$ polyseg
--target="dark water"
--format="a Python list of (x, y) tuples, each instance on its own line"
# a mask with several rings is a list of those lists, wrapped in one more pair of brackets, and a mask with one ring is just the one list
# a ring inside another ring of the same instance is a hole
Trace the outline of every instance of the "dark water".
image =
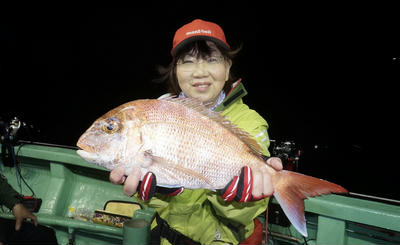
[(127, 101), (142, 98), (154, 98), (166, 92), (164, 86), (150, 82), (157, 77), (156, 65), (167, 65), (170, 61), (169, 53), (174, 30), (195, 18), (201, 18), (217, 22), (224, 28), (228, 41), (233, 46), (244, 45), (232, 69), (241, 77), (249, 94), (244, 100), (249, 106), (257, 111), (269, 122), (271, 138), (279, 141), (292, 140), (303, 152), (299, 164), (299, 171), (338, 183), (352, 191), (389, 198), (400, 199), (397, 187), (398, 146), (395, 135), (397, 123), (396, 92), (394, 84), (399, 81), (399, 54), (396, 44), (394, 24), (390, 17), (376, 19), (349, 11), (340, 13), (341, 19), (337, 18), (337, 12), (311, 13), (304, 15), (283, 12), (275, 16), (256, 9), (241, 9), (244, 18), (237, 15), (237, 11), (228, 11), (222, 16), (219, 11), (208, 12), (179, 10), (159, 11), (144, 9), (105, 9), (81, 10), (56, 9), (50, 12), (38, 9), (34, 11), (20, 10), (7, 11), (3, 9), (1, 14), (0, 31), (0, 89), (1, 93), (0, 116), (6, 123), (15, 115), (28, 124), (30, 133), (21, 131), (20, 137), (62, 145), (74, 145), (78, 138), (95, 119), (107, 111)]

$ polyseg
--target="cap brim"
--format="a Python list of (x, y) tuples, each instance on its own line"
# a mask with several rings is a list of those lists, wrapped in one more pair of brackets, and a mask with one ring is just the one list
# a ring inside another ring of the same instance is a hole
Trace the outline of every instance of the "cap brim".
[(171, 51), (171, 55), (174, 56), (184, 47), (190, 43), (200, 40), (212, 41), (218, 45), (219, 46), (227, 50), (230, 50), (230, 48), (227, 44), (220, 40), (216, 38), (209, 36), (205, 36), (199, 35), (197, 36), (193, 36), (182, 41)]

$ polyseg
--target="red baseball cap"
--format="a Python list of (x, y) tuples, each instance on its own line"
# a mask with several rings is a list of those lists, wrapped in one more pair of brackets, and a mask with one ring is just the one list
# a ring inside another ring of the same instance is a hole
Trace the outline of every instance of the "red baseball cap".
[(225, 35), (221, 27), (215, 23), (206, 21), (200, 19), (196, 19), (191, 22), (183, 26), (177, 30), (174, 36), (173, 41), (173, 46), (171, 51), (171, 55), (174, 56), (178, 51), (182, 47), (191, 42), (198, 40), (208, 40), (213, 41), (229, 51), (230, 47), (226, 40)]

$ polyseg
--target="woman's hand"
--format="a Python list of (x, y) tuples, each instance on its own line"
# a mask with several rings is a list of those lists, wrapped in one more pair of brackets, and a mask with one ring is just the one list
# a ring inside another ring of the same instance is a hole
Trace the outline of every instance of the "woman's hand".
[(152, 172), (148, 172), (143, 176), (143, 180), (140, 182), (141, 176), (141, 169), (137, 167), (133, 168), (128, 176), (125, 176), (125, 171), (123, 167), (119, 167), (111, 171), (110, 176), (110, 181), (115, 184), (120, 184), (124, 183), (124, 187), (123, 190), (126, 195), (131, 196), (137, 192), (138, 192), (138, 198), (144, 201), (148, 201), (153, 197), (155, 193), (166, 194), (164, 195), (175, 196), (181, 194), (185, 189), (182, 187), (170, 188), (157, 186), (156, 176)]
[[(251, 168), (248, 166), (243, 167), (239, 176), (234, 176), (232, 180), (226, 185), (224, 189), (218, 191), (224, 200), (229, 202), (235, 200), (239, 202), (245, 202), (257, 200), (268, 197), (273, 195), (274, 191), (274, 187), (272, 181), (272, 176), (275, 171), (265, 165), (261, 165), (260, 167), (256, 168)], [(267, 160), (267, 164), (277, 171), (283, 170), (282, 163), (280, 159), (276, 157), (272, 157)]]
[[(225, 189), (220, 191), (220, 192), (224, 199), (227, 196), (232, 197), (225, 200), (232, 200), (236, 195), (236, 200), (246, 202), (246, 201), (262, 199), (273, 195), (274, 189), (271, 176), (272, 172), (265, 166), (261, 166), (260, 168), (246, 168), (247, 171), (242, 171), (242, 176), (236, 178), (237, 184), (233, 181), (229, 183)], [(125, 169), (122, 167), (118, 167), (111, 171), (109, 178), (112, 183), (117, 184), (124, 184), (123, 191), (125, 195), (131, 196), (136, 193), (140, 184), (141, 171), (139, 167), (133, 167), (129, 175), (125, 177)], [(272, 157), (267, 160), (267, 164), (269, 165), (277, 171), (283, 170), (281, 159), (276, 157)], [(233, 189), (233, 187), (239, 185), (239, 190), (234, 190), (233, 198), (229, 192)], [(248, 184), (243, 180), (252, 177), (252, 182)], [(251, 193), (252, 198), (245, 198)], [(171, 189), (172, 194), (176, 191)], [(154, 193), (148, 197), (151, 198)], [(243, 193), (247, 191), (250, 193)]]
[[(253, 186), (252, 193), (253, 199), (257, 200), (260, 199), (271, 196), (274, 194), (274, 187), (272, 181), (272, 174), (268, 169), (267, 167), (263, 166), (259, 168), (254, 168), (252, 169), (253, 179)], [(283, 167), (281, 159), (276, 157), (272, 157), (267, 160), (268, 165), (269, 165), (277, 171), (279, 171), (283, 169)]]
[(125, 177), (125, 168), (120, 166), (112, 170), (109, 177), (110, 181), (115, 184), (123, 184), (124, 182), (124, 186), (123, 191), (125, 195), (130, 196), (134, 195), (137, 191), (137, 187), (138, 187), (141, 175), (141, 171), (139, 167), (133, 167), (129, 175)]

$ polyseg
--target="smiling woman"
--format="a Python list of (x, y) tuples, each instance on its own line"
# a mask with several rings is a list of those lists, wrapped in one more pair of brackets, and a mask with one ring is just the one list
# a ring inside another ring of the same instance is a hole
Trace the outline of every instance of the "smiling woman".
[[(196, 43), (193, 45), (191, 50), (178, 60), (176, 70), (178, 83), (184, 95), (193, 98), (195, 98), (207, 103), (211, 103), (211, 106), (215, 105), (218, 101), (219, 95), (229, 77), (230, 68), (232, 63), (231, 63), (230, 59), (225, 59), (214, 43), (210, 41), (202, 41), (201, 44)], [(199, 45), (207, 46), (202, 49), (207, 49), (207, 53), (199, 50)]]
[[(172, 51), (173, 59), (168, 67), (159, 67), (159, 71), (162, 76), (156, 81), (166, 82), (170, 93), (184, 97), (193, 97), (212, 105), (222, 101), (231, 90), (234, 83), (238, 80), (231, 71), (232, 61), (242, 48), (232, 49), (225, 40), (225, 36), (222, 30), (219, 26), (213, 26), (211, 22), (206, 22), (211, 24), (210, 29), (214, 28), (214, 35), (219, 35), (218, 38), (211, 38), (211, 32), (206, 31), (198, 32), (188, 31), (185, 26), (178, 30), (174, 38)], [(204, 23), (200, 20), (196, 20), (191, 23), (194, 26), (200, 26)], [(220, 95), (221, 90), (224, 92)]]
[[(164, 233), (177, 234), (182, 239), (207, 244), (218, 242), (237, 243), (247, 240), (252, 244), (260, 244), (262, 235), (260, 227), (261, 223), (255, 217), (264, 212), (268, 204), (268, 196), (273, 194), (271, 178), (263, 163), (260, 168), (254, 165), (252, 160), (242, 160), (241, 163), (245, 165), (243, 173), (235, 177), (229, 176), (219, 188), (226, 184), (221, 193), (211, 192), (204, 189), (186, 189), (177, 196), (176, 191), (168, 191), (168, 195), (154, 196), (154, 190), (152, 195), (142, 195), (142, 193), (151, 193), (146, 189), (154, 185), (157, 175), (157, 183), (161, 183), (164, 172), (175, 171), (167, 168), (162, 172), (149, 172), (144, 175), (143, 179), (150, 173), (153, 177), (150, 183), (143, 181), (139, 185), (138, 170), (133, 168), (125, 179), (123, 169), (119, 167), (112, 170), (110, 179), (113, 183), (120, 184), (124, 182), (124, 194), (133, 195), (139, 189), (138, 197), (144, 200), (151, 199), (148, 205), (155, 208), (160, 217), (157, 221), (158, 227), (162, 227), (163, 222), (168, 223), (169, 230), (162, 232), (157, 228), (153, 229), (155, 237), (162, 237), (162, 243), (166, 243), (165, 239), (170, 239)], [(243, 130), (251, 141), (257, 141), (258, 148), (261, 154), (269, 156), (268, 123), (255, 111), (251, 109), (241, 100), (247, 93), (240, 79), (236, 79), (231, 72), (234, 58), (241, 48), (231, 49), (220, 26), (211, 22), (197, 19), (178, 29), (175, 33), (171, 51), (172, 59), (169, 66), (160, 70), (162, 76), (159, 80), (167, 83), (169, 92), (178, 96), (177, 100), (196, 102), (198, 107), (201, 101), (210, 115), (219, 112), (238, 128)], [(209, 148), (213, 151), (218, 148), (212, 144), (215, 133), (208, 135), (204, 141), (198, 140), (196, 135), (210, 134), (210, 127), (199, 127), (201, 119), (193, 118), (187, 122), (181, 118), (163, 126), (179, 124), (183, 128), (192, 123), (196, 124), (197, 132), (189, 140), (197, 139), (198, 146), (184, 156), (193, 156), (205, 147)], [(170, 147), (185, 138), (176, 132), (170, 136), (156, 140), (157, 145), (147, 150), (142, 155), (145, 159), (154, 154), (156, 163), (162, 163), (157, 156), (157, 147), (166, 147), (168, 153), (174, 152)], [(282, 169), (282, 164), (279, 158), (271, 157), (267, 163), (277, 169)], [(223, 160), (218, 166), (223, 168), (217, 175), (223, 175), (229, 172), (228, 160)], [(208, 169), (214, 161), (209, 159), (210, 154), (203, 154), (209, 158), (204, 164)], [(175, 148), (179, 152), (187, 148), (188, 143)], [(234, 209), (237, 219), (229, 215)], [(191, 231), (184, 229), (182, 224), (191, 227)], [(231, 139), (223, 138), (223, 146)], [(250, 204), (240, 204), (251, 200), (255, 201)], [(229, 158), (233, 154), (220, 154)], [(217, 137), (216, 141), (220, 141), (223, 137)], [(199, 162), (194, 159), (190, 164)], [(174, 139), (170, 143), (165, 140)], [(242, 184), (237, 184), (240, 178)], [(230, 229), (233, 225), (237, 229)], [(166, 118), (171, 119), (170, 114)], [(165, 108), (166, 114), (169, 109)], [(170, 98), (171, 94), (165, 96)]]

